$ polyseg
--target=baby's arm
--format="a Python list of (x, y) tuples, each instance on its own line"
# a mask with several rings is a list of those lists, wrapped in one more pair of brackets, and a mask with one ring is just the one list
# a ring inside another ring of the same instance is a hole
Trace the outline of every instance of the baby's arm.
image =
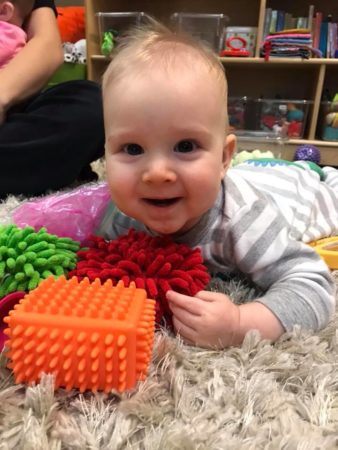
[(1, 88), (0, 97), (0, 124), (4, 118), (6, 110), (13, 105), (34, 94), (40, 90), (62, 62), (63, 56), (60, 38), (58, 31), (55, 15), (51, 8), (43, 7), (33, 10), (29, 18), (25, 30), (28, 37), (27, 45), (0, 71), (0, 84)]
[[(245, 251), (246, 244), (244, 239), (237, 239), (237, 249), (237, 266), (241, 272), (245, 273), (264, 291), (264, 295), (256, 300), (270, 310), (278, 319), (286, 331), (291, 331), (296, 324), (304, 328), (316, 331), (325, 327), (334, 313), (335, 305), (335, 284), (327, 266), (314, 250), (308, 245), (290, 238), (290, 228), (279, 223), (284, 218), (276, 216), (266, 233), (258, 234), (258, 230), (247, 230), (254, 236), (260, 236), (252, 245), (250, 250)], [(270, 219), (266, 218), (268, 224)]]
[(291, 239), (288, 225), (278, 211), (263, 201), (258, 201), (241, 209), (222, 229), (216, 229), (217, 241), (211, 243), (210, 253), (214, 251), (214, 256), (218, 263), (222, 261), (250, 277), (266, 293), (255, 301), (239, 306), (234, 305), (226, 295), (202, 291), (193, 298), (170, 292), (167, 297), (174, 316), (174, 326), (186, 341), (208, 347), (223, 347), (241, 343), (247, 331), (254, 329), (258, 330), (263, 338), (275, 340), (285, 331), (289, 331), (297, 324), (308, 329), (317, 330), (326, 326), (334, 310), (334, 282), (327, 267), (311, 247)]
[(192, 345), (198, 345), (202, 347), (213, 348), (223, 348), (233, 345), (241, 344), (248, 330), (257, 329), (262, 337), (275, 341), (284, 331), (283, 327), (275, 315), (265, 306), (257, 302), (237, 306), (224, 294), (206, 291), (200, 291), (195, 297), (191, 297), (171, 291), (168, 291), (167, 297), (171, 309), (173, 313), (173, 322), (175, 329), (185, 342)]
[(230, 222), (227, 238), (223, 245), (223, 255), (225, 259), (229, 246), (227, 242), (233, 243), (231, 251), (228, 255), (234, 262), (234, 266), (241, 272), (249, 276), (265, 293), (256, 301), (270, 310), (276, 317), (286, 331), (291, 331), (296, 324), (308, 329), (318, 330), (326, 326), (334, 311), (335, 305), (335, 285), (329, 270), (324, 262), (311, 247), (301, 242), (292, 239), (292, 230), (278, 210), (263, 199), (259, 199), (252, 204), (243, 207)]
[(240, 313), (240, 321), (239, 328), (236, 335), (237, 339), (236, 344), (240, 344), (243, 340), (247, 332), (254, 329), (259, 331), (262, 338), (271, 340), (272, 341), (276, 341), (285, 331), (285, 330), (281, 323), (272, 311), (264, 305), (256, 301), (255, 301), (238, 306)]

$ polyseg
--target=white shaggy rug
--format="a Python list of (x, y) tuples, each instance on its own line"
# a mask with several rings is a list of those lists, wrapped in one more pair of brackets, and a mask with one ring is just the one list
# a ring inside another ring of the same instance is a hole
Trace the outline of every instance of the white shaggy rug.
[[(168, 335), (165, 331), (157, 334), (149, 376), (134, 391), (120, 395), (114, 391), (110, 395), (86, 393), (81, 395), (75, 390), (69, 393), (60, 388), (54, 393), (52, 376), (45, 375), (38, 386), (28, 388), (22, 385), (15, 386), (10, 371), (5, 368), (6, 361), (3, 354), (0, 361), (0, 450), (15, 449), (33, 450), (60, 449), (85, 450), (157, 449), (172, 450), (270, 449), (301, 450), (329, 449), (338, 448), (338, 338), (336, 318), (325, 330), (315, 334), (297, 329), (285, 335), (274, 345), (260, 339), (256, 333), (248, 334), (241, 348), (233, 348), (223, 351), (211, 351), (185, 346), (176, 338)], [(212, 288), (231, 293), (237, 302), (254, 295), (253, 289), (242, 281), (234, 280), (227, 283), (214, 279)], [(19, 203), (18, 199), (12, 198), (0, 206), (0, 223), (9, 223), (11, 209)]]

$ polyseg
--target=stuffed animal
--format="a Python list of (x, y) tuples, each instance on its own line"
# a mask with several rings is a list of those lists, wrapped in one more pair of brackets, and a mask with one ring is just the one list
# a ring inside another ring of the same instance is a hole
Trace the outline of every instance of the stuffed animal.
[(83, 6), (68, 6), (64, 7), (57, 7), (58, 16), (57, 18), (57, 22), (61, 37), (61, 41), (64, 43), (65, 42), (75, 43), (81, 39), (85, 38), (85, 10)]
[(323, 134), (322, 139), (327, 140), (338, 141), (338, 94), (336, 94), (331, 102), (326, 115), (324, 119)]
[(73, 63), (86, 64), (86, 39), (82, 39), (77, 42), (74, 43), (68, 42), (63, 43), (64, 59), (65, 62), (69, 63)]

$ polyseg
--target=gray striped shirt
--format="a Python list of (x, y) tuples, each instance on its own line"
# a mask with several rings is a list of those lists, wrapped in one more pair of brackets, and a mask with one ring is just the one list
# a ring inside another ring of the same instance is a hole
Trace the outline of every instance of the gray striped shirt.
[[(327, 266), (306, 242), (328, 236), (338, 234), (338, 172), (331, 168), (324, 169), (326, 180), (321, 182), (317, 173), (292, 166), (257, 167), (246, 164), (242, 164), (229, 170), (223, 182), (216, 203), (200, 220), (193, 228), (174, 239), (194, 247), (200, 247), (206, 264), (211, 273), (234, 273), (239, 272), (249, 277), (265, 294), (256, 300), (269, 308), (278, 318), (286, 330), (290, 330), (297, 324), (305, 328), (316, 330), (322, 328), (327, 324), (335, 309), (335, 286)], [(108, 207), (97, 233), (108, 239), (113, 239), (133, 228), (149, 232), (144, 225), (123, 214), (111, 203)]]

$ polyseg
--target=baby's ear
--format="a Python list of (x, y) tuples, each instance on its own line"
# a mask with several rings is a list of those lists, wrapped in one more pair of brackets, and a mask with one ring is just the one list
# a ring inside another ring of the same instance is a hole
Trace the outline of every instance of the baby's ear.
[(14, 12), (14, 5), (9, 1), (5, 1), (4, 3), (0, 4), (0, 20), (3, 21), (8, 22), (12, 19)]
[(222, 174), (222, 179), (223, 178), (229, 167), (236, 147), (236, 137), (234, 134), (231, 134), (227, 135), (224, 142), (223, 152), (222, 167), (223, 165), (221, 176)]

